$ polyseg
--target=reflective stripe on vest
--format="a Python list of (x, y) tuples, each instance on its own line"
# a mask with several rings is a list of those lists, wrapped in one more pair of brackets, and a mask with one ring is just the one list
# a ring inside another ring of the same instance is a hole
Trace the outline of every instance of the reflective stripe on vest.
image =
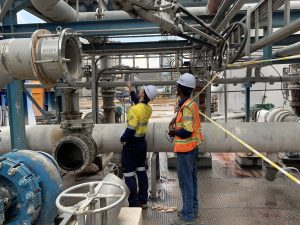
[(181, 138), (177, 136), (175, 136), (175, 141), (174, 152), (187, 152), (191, 151), (198, 146), (202, 144), (204, 137), (203, 139), (203, 134), (202, 132), (198, 105), (190, 99), (188, 99), (182, 106), (179, 111), (176, 118), (176, 122), (175, 129), (178, 130), (183, 128), (184, 126), (184, 120), (191, 120), (191, 118), (189, 117), (183, 117), (183, 111), (184, 107), (189, 107), (192, 111), (193, 115), (192, 119), (193, 123), (193, 131), (191, 137), (187, 138)]

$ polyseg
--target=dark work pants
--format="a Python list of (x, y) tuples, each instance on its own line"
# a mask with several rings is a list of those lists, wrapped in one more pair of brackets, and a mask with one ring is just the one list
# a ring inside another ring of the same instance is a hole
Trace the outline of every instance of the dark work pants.
[(194, 217), (198, 210), (199, 206), (197, 195), (198, 190), (197, 185), (197, 157), (199, 152), (198, 147), (193, 150), (189, 152), (183, 153), (177, 153), (177, 169), (180, 189), (181, 189), (183, 205), (181, 212), (181, 217), (186, 221), (193, 221)]
[[(125, 178), (125, 182), (129, 189), (130, 193), (128, 200), (130, 207), (138, 207), (142, 204), (146, 204), (148, 197), (148, 179), (145, 166), (147, 150), (147, 144), (145, 139), (137, 139), (139, 140), (134, 140), (126, 142), (126, 143), (123, 147), (122, 155), (122, 159), (121, 159), (124, 178)], [(138, 178), (138, 184), (137, 186), (136, 177)]]

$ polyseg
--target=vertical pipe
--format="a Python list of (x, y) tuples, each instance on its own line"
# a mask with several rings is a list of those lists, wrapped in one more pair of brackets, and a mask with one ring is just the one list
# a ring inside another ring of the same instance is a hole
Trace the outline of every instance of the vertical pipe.
[[(264, 28), (264, 36), (271, 36), (273, 33), (273, 12), (272, 8), (273, 0), (268, 0), (268, 22), (267, 27)], [(268, 45), (270, 46), (266, 46), (263, 50), (263, 58), (267, 60), (272, 58), (272, 45)], [(277, 153), (267, 153), (267, 157), (273, 161), (273, 162), (277, 163), (278, 161)], [(270, 168), (268, 164), (264, 164), (266, 165), (266, 169), (265, 178), (268, 179), (268, 175), (271, 170), (272, 172), (272, 168)]]
[[(113, 88), (102, 88), (101, 91), (103, 99), (103, 103), (104, 117), (105, 123), (115, 123), (115, 109), (114, 100), (116, 92), (117, 91)], [(111, 68), (113, 65), (112, 59), (109, 58), (109, 56), (105, 56), (100, 60), (101, 64), (101, 70), (108, 68)], [(112, 81), (110, 80), (112, 79), (110, 75), (104, 75), (106, 76), (104, 77), (102, 77), (108, 81)]]
[(76, 19), (78, 23), (79, 20), (79, 0), (76, 0)]
[(91, 56), (91, 60), (92, 78), (92, 112), (93, 122), (96, 124), (100, 123), (99, 122), (99, 112), (98, 97), (98, 93), (97, 76), (97, 66), (95, 60), (95, 55), (93, 55)]
[[(206, 109), (206, 115), (209, 117), (211, 117), (211, 85), (209, 85), (206, 90), (206, 98), (205, 103), (206, 107), (205, 111)], [(207, 79), (210, 80), (211, 80), (211, 77), (209, 73)], [(207, 120), (206, 122), (208, 122)]]
[[(249, 27), (249, 33), (251, 30), (251, 11), (252, 13), (251, 7), (247, 7), (246, 25), (248, 29)], [(245, 54), (246, 56), (250, 56), (251, 39), (251, 35), (248, 35), (248, 36), (245, 48)]]
[(268, 0), (268, 35), (270, 36), (273, 32), (273, 9), (272, 4), (273, 6), (273, 0)]
[[(224, 84), (224, 115), (225, 123), (227, 123), (228, 117), (228, 97), (227, 88), (227, 84)], [(224, 73), (224, 76), (222, 77), (226, 78), (227, 76), (227, 71), (225, 69)]]
[[(268, 0), (268, 22), (267, 27), (264, 28), (264, 37), (269, 36), (271, 36), (273, 32), (273, 16), (272, 5), (273, 1), (272, 0)], [(263, 50), (263, 57), (264, 59), (268, 59), (272, 58), (272, 45), (268, 45), (270, 46), (266, 46)]]
[(245, 122), (250, 122), (250, 112), (251, 96), (251, 83), (246, 83), (245, 85), (244, 83), (245, 91)]
[(285, 0), (284, 7), (284, 21), (285, 25), (288, 25), (290, 22), (290, 0)]
[(2, 117), (1, 115), (2, 120), (1, 122), (1, 126), (7, 126), (7, 122), (6, 115), (7, 117), (6, 110), (6, 100), (7, 102), (6, 96), (7, 95), (3, 94), (1, 96), (1, 109)]
[(157, 153), (155, 152), (153, 152), (151, 159), (151, 188), (150, 193), (152, 198), (156, 198), (157, 196), (156, 190), (157, 180), (156, 181), (157, 171), (156, 166), (158, 165), (156, 164), (157, 158)]
[[(259, 40), (259, 11), (257, 10), (255, 10), (255, 42)], [(250, 34), (249, 37), (251, 36)]]

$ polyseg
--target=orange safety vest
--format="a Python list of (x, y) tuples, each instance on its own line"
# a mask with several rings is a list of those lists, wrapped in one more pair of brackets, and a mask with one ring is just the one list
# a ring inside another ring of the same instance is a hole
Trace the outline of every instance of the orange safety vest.
[(204, 140), (203, 134), (202, 132), (200, 118), (198, 105), (193, 101), (191, 99), (187, 99), (186, 101), (181, 107), (177, 114), (176, 120), (175, 129), (178, 130), (183, 128), (183, 111), (184, 107), (188, 107), (192, 110), (193, 114), (193, 131), (191, 137), (187, 138), (181, 138), (177, 136), (175, 136), (175, 141), (174, 152), (187, 152), (191, 151), (198, 146), (201, 145)]

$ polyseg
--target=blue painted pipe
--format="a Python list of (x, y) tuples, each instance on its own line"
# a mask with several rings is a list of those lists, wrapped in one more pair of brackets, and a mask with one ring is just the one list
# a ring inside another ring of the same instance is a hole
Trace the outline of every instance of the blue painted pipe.
[(0, 157), (0, 190), (7, 190), (10, 194), (11, 201), (9, 206), (6, 206), (5, 213), (5, 224), (8, 225), (24, 224), (28, 225), (32, 224), (41, 225), (53, 225), (57, 213), (57, 209), (55, 205), (55, 201), (62, 189), (62, 182), (57, 163), (51, 156), (43, 152), (36, 152), (28, 150), (15, 150)]

